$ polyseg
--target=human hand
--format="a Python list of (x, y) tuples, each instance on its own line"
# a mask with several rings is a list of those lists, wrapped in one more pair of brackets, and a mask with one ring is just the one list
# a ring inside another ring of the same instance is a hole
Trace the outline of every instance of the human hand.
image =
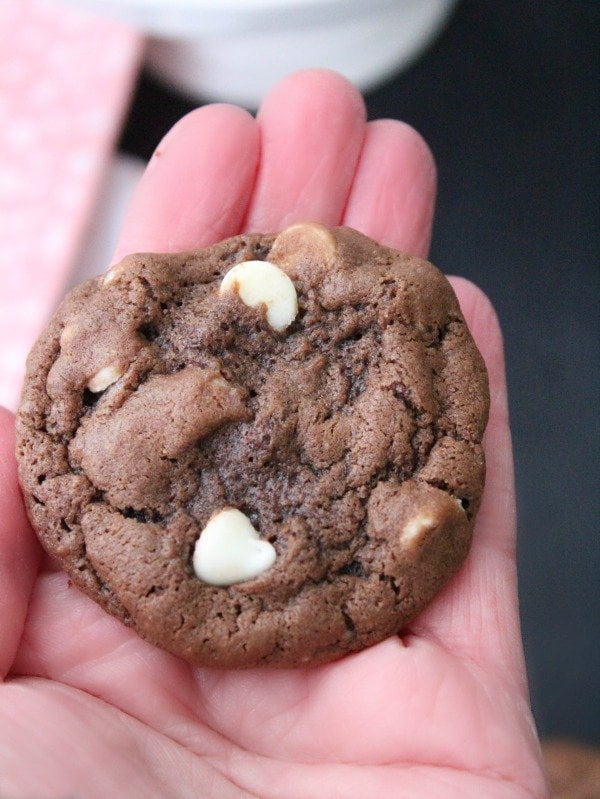
[[(471, 552), (463, 568), (403, 634), (325, 666), (287, 671), (263, 669), (236, 672), (194, 668), (147, 643), (74, 588), (41, 552), (28, 524), (16, 481), (11, 414), (0, 416), (0, 667), (7, 678), (0, 688), (0, 795), (8, 797), (197, 797), (286, 799), (392, 797), (487, 797), (491, 799), (546, 796), (537, 741), (529, 706), (519, 627), (516, 587), (514, 491), (501, 336), (494, 313), (486, 297), (467, 280), (453, 279), (463, 312), (489, 370), (492, 409), (485, 439), (488, 474)], [(128, 211), (115, 260), (132, 251), (175, 251), (205, 246), (241, 231), (276, 231), (297, 220), (350, 225), (390, 246), (426, 256), (434, 202), (435, 170), (427, 147), (411, 128), (394, 120), (365, 123), (363, 102), (357, 92), (333, 73), (314, 71), (293, 75), (271, 91), (256, 120), (232, 106), (207, 106), (183, 118), (158, 146)]]

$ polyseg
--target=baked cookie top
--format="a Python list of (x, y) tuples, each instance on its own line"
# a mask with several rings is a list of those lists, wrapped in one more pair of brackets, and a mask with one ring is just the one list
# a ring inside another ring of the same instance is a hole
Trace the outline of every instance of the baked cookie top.
[(79, 587), (150, 641), (196, 664), (238, 667), (266, 664), (285, 666), (327, 661), (400, 631), (456, 571), (468, 551), (484, 479), (483, 435), (489, 402), (485, 369), (447, 279), (431, 264), (380, 245), (349, 228), (329, 229), (313, 223), (295, 225), (276, 235), (243, 235), (199, 251), (177, 254), (136, 254), (69, 293), (30, 354), (17, 426), (19, 471), (29, 515), (39, 538)]

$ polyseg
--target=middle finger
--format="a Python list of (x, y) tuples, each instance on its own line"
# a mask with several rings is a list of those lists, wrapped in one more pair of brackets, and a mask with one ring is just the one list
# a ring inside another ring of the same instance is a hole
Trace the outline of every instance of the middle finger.
[(366, 128), (364, 103), (359, 92), (341, 76), (325, 70), (309, 70), (296, 73), (280, 82), (265, 99), (257, 118), (260, 126), (261, 152), (258, 174), (245, 225), (248, 230), (265, 232), (276, 231), (294, 222), (313, 220), (334, 226), (340, 223), (361, 150)]

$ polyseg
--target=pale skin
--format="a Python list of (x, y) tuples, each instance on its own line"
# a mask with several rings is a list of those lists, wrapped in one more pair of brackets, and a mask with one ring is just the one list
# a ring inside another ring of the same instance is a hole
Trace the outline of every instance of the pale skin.
[[(468, 324), (485, 359), (491, 382), (491, 415), (485, 438), (488, 476), (472, 549), (463, 568), (403, 634), (332, 664), (301, 670), (222, 671), (194, 668), (147, 643), (80, 593), (41, 551), (28, 525), (16, 478), (12, 414), (0, 414), (0, 670), (0, 797), (200, 797), (204, 799), (429, 798), (517, 799), (547, 795), (529, 702), (518, 617), (515, 557), (515, 497), (501, 335), (493, 308), (477, 286), (459, 278), (452, 281)], [(255, 119), (235, 106), (206, 106), (182, 119), (159, 145), (127, 213), (115, 260), (133, 251), (176, 251), (207, 245), (244, 230), (273, 232), (299, 220), (350, 225), (386, 244), (424, 256), (428, 250), (435, 192), (435, 168), (428, 147), (412, 128), (395, 120), (366, 123), (361, 96), (336, 74), (314, 70), (290, 76), (271, 91)]]

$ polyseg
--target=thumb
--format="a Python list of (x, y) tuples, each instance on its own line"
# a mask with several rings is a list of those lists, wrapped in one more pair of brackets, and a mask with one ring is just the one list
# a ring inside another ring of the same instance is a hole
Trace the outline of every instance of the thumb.
[(15, 458), (14, 415), (0, 407), (0, 678), (4, 678), (12, 665), (21, 637), (31, 592), (39, 564), (40, 548), (28, 522), (18, 482)]

